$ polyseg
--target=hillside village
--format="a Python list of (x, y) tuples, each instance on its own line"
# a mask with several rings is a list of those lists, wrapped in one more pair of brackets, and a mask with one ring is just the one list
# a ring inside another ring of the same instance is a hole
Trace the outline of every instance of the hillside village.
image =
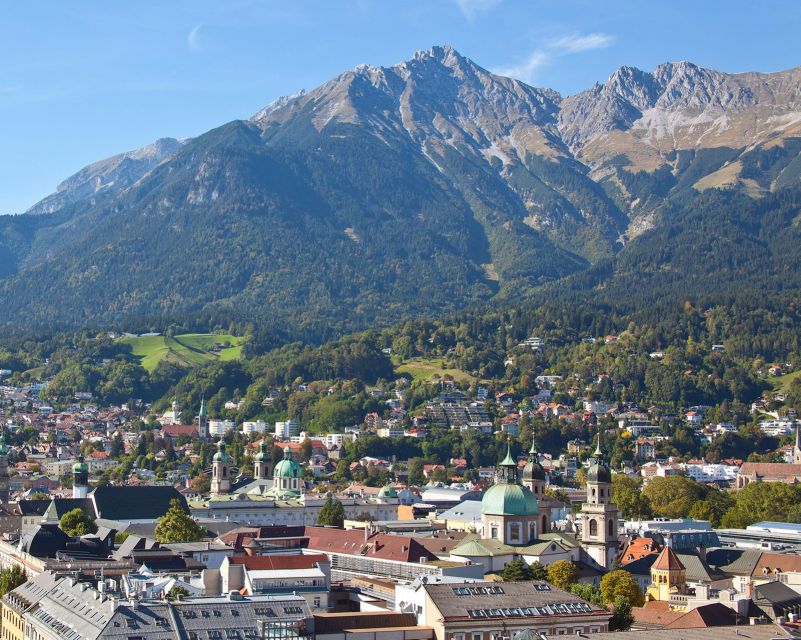
[[(200, 628), (214, 638), (248, 638), (292, 628), (298, 637), (396, 637), (447, 640), (614, 632), (630, 628), (629, 636), (718, 627), (721, 634), (747, 624), (752, 638), (790, 637), (801, 632), (796, 616), (801, 608), (801, 525), (797, 524), (801, 470), (801, 426), (779, 392), (767, 391), (748, 407), (752, 431), (718, 419), (720, 407), (697, 405), (671, 410), (617, 398), (624, 386), (603, 373), (582, 388), (579, 376), (542, 373), (519, 387), (441, 377), (430, 380), (428, 397), (411, 408), (409, 384), (378, 384), (358, 390), (372, 408), (358, 422), (330, 432), (309, 431), (300, 418), (233, 420), (241, 400), (218, 403), (223, 415), (211, 415), (204, 396), (195, 412), (175, 399), (162, 408), (140, 401), (100, 407), (89, 389), (53, 405), (46, 380), (1, 388), (4, 442), (0, 443), (0, 565), (10, 581), (2, 602), (3, 637), (114, 636), (121, 629), (170, 629), (200, 639), (189, 623), (214, 614), (218, 621)], [(261, 400), (265, 415), (293, 394), (343, 395), (341, 384), (296, 380), (291, 385), (267, 387)], [(776, 448), (753, 455), (721, 457), (715, 443), (754, 433)], [(512, 349), (507, 362), (548, 348), (536, 335)], [(706, 456), (676, 455), (673, 443), (682, 431)], [(443, 434), (453, 434), (466, 455), (443, 458)], [(488, 456), (473, 449), (493, 442), (493, 464), (475, 464)], [(609, 335), (601, 343), (613, 349), (619, 337)], [(66, 601), (79, 608), (64, 618)]]

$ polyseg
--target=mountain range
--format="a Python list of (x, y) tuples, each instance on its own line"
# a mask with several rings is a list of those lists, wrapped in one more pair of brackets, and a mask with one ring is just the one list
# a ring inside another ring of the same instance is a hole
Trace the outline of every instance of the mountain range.
[(85, 167), (24, 214), (0, 217), (0, 323), (9, 326), (72, 326), (165, 321), (191, 315), (212, 322), (234, 319), (273, 328), (289, 336), (319, 339), (352, 329), (387, 324), (409, 316), (449, 313), (486, 300), (509, 299), (535, 291), (568, 291), (604, 296), (612, 303), (625, 298), (736, 290), (749, 281), (777, 291), (801, 286), (795, 269), (801, 178), (801, 67), (776, 73), (723, 73), (684, 62), (662, 64), (651, 73), (623, 66), (602, 83), (569, 97), (489, 72), (448, 46), (437, 46), (391, 68), (361, 65), (312, 90), (277, 99), (246, 121), (234, 121), (189, 140), (166, 139)]

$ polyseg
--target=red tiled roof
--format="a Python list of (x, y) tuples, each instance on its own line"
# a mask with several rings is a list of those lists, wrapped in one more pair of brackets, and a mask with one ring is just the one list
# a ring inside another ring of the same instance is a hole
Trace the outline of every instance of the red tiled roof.
[(414, 538), (406, 536), (375, 533), (366, 538), (363, 530), (346, 530), (323, 527), (306, 526), (305, 535), (309, 538), (308, 548), (315, 551), (332, 552), (366, 557), (417, 563), (422, 557), (426, 560), (437, 560), (436, 556), (430, 552)]
[(177, 437), (184, 435), (191, 437), (198, 437), (198, 428), (194, 425), (185, 425), (173, 424), (162, 427), (162, 434), (173, 437)]
[(665, 547), (660, 554), (652, 566), (652, 569), (661, 570), (683, 570), (685, 568), (673, 550), (669, 547)]

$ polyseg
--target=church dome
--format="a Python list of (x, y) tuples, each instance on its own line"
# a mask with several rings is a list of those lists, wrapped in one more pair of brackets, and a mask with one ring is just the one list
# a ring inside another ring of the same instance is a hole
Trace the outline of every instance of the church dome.
[(588, 482), (603, 483), (611, 483), (612, 481), (610, 469), (600, 460), (588, 468), (587, 479)]
[(301, 477), (301, 468), (299, 464), (292, 459), (290, 448), (286, 447), (284, 450), (284, 458), (276, 464), (273, 474), (274, 478), (297, 478)]
[(525, 481), (538, 480), (542, 481), (546, 480), (546, 472), (543, 466), (537, 460), (529, 460), (525, 466), (522, 473), (522, 480)]
[(72, 469), (73, 473), (88, 473), (89, 470), (88, 465), (84, 460), (83, 456), (79, 456), (78, 461), (72, 465)]
[(508, 516), (529, 516), (538, 514), (538, 505), (535, 495), (527, 488), (513, 483), (498, 483), (489, 488), (482, 497), (481, 513), (485, 515)]
[(226, 446), (223, 440), (220, 440), (217, 453), (214, 454), (213, 459), (214, 462), (218, 462), (229, 463), (231, 459), (230, 455), (226, 451)]
[(380, 490), (378, 494), (378, 498), (397, 498), (398, 496), (397, 491), (390, 485), (384, 485)]

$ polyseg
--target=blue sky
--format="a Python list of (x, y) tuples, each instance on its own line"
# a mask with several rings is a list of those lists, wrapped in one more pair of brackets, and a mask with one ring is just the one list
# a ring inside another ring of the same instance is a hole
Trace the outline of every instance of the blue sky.
[(654, 2), (643, 0), (374, 0), (211, 1), (51, 2), (5, 3), (0, 29), (0, 213), (20, 212), (55, 189), (58, 182), (90, 162), (149, 143), (160, 136), (192, 136), (236, 118), (246, 118), (277, 96), (312, 88), (344, 70), (361, 63), (388, 65), (409, 58), (414, 51), (446, 42), (486, 68), (506, 72), (528, 82), (570, 94), (603, 80), (617, 67), (626, 64), (649, 70), (665, 60), (688, 60), (725, 71), (770, 71), (801, 65), (801, 2), (776, 0), (770, 2), (706, 0)]

